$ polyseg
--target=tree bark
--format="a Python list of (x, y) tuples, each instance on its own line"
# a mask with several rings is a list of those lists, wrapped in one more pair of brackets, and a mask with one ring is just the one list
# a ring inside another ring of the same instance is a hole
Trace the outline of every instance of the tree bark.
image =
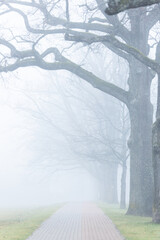
[(158, 80), (158, 90), (157, 103), (157, 107), (156, 120), (153, 126), (152, 135), (152, 151), (153, 163), (154, 181), (154, 193), (153, 212), (153, 217), (152, 221), (155, 223), (160, 223), (160, 75), (159, 73)]
[(132, 98), (130, 109), (129, 108), (131, 123), (131, 134), (129, 143), (130, 151), (130, 199), (129, 208), (127, 213), (129, 214), (147, 216), (151, 216), (152, 212), (153, 177), (152, 174), (152, 144), (151, 146), (152, 138), (152, 124), (153, 108), (150, 102), (150, 88), (151, 78), (149, 70), (143, 65), (138, 62), (134, 59), (132, 59), (131, 79), (129, 80), (134, 81), (134, 85), (132, 82), (132, 91), (134, 95), (133, 100)]
[(151, 6), (149, 5), (160, 3), (160, 0), (109, 0), (108, 2), (108, 6), (105, 11), (108, 15), (113, 15), (128, 9), (137, 8), (147, 6)]
[(144, 101), (145, 105), (140, 102), (136, 104), (138, 105), (131, 108), (133, 108), (130, 112), (131, 120), (132, 124), (131, 125), (131, 137), (129, 145), (130, 145), (130, 197), (129, 208), (127, 214), (146, 216), (151, 216), (152, 212), (152, 191), (153, 187), (152, 170), (151, 158), (152, 160), (151, 151), (151, 141), (152, 133), (151, 129), (152, 123), (152, 113), (151, 115), (152, 107), (150, 103), (145, 102)]
[[(150, 70), (144, 65), (134, 58), (132, 56), (130, 59), (130, 74), (128, 83), (130, 90), (130, 107), (129, 107), (131, 126), (131, 134), (129, 143), (130, 151), (130, 197), (129, 208), (127, 214), (139, 215), (144, 216), (151, 216), (152, 212), (152, 201), (153, 185), (152, 162), (152, 128), (153, 108), (150, 102), (150, 88), (151, 82), (153, 77)], [(130, 42), (132, 46), (138, 49), (147, 56), (149, 51), (148, 42), (148, 32), (146, 26), (145, 14), (143, 17), (139, 8), (133, 12), (135, 13), (130, 13), (131, 29), (132, 34)]]
[(153, 127), (153, 136), (152, 140), (153, 152), (153, 160), (154, 178), (154, 195), (153, 212), (153, 217), (152, 221), (155, 223), (160, 223), (160, 118), (158, 118), (154, 124)]

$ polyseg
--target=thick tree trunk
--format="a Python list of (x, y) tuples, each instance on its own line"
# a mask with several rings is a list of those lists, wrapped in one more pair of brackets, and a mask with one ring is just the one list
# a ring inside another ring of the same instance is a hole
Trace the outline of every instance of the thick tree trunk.
[(154, 195), (153, 212), (153, 222), (156, 223), (160, 223), (160, 118), (158, 118), (154, 124), (153, 127), (153, 136), (152, 140), (153, 152), (153, 160), (154, 178)]
[(134, 82), (135, 89), (134, 90), (130, 108), (131, 129), (130, 144), (129, 142), (130, 150), (130, 197), (129, 208), (127, 213), (129, 214), (145, 216), (151, 216), (152, 212), (152, 204), (153, 186), (152, 163), (152, 122), (153, 108), (150, 102), (150, 86), (151, 80), (150, 76), (149, 71), (145, 66), (139, 63), (133, 59), (132, 65), (132, 70), (131, 75)]
[(152, 197), (153, 191), (152, 193), (153, 186), (152, 169), (152, 165), (151, 158), (152, 160), (151, 151), (151, 139), (152, 133), (151, 129), (152, 123), (152, 117), (151, 104), (144, 100), (143, 104), (139, 102), (136, 106), (132, 107), (131, 116), (132, 127), (131, 131), (130, 148), (130, 197), (129, 208), (127, 213), (129, 214), (145, 216), (151, 216), (152, 212)]
[(153, 185), (152, 162), (152, 124), (153, 108), (150, 102), (150, 88), (151, 78), (149, 70), (143, 65), (132, 59), (132, 64), (131, 77), (133, 82), (134, 80), (134, 85), (132, 85), (133, 97), (130, 107), (131, 133), (129, 144), (130, 150), (130, 197), (129, 208), (127, 214), (146, 216), (152, 216), (153, 190)]
[[(151, 81), (153, 77), (149, 69), (138, 61), (131, 57), (130, 60), (130, 74), (129, 78), (130, 98), (130, 106), (129, 108), (131, 124), (131, 133), (129, 145), (130, 147), (130, 197), (129, 208), (127, 214), (139, 215), (144, 216), (151, 215), (152, 211), (153, 180), (152, 167), (152, 123), (153, 111), (152, 106), (150, 102), (150, 89)], [(141, 51), (147, 56), (149, 51), (148, 42), (148, 32), (146, 27), (145, 16), (146, 15), (142, 16), (140, 9), (138, 9), (130, 14), (131, 26), (132, 37), (129, 43)]]
[(158, 91), (157, 104), (157, 108), (156, 121), (153, 126), (152, 135), (152, 153), (153, 163), (154, 181), (154, 194), (153, 213), (153, 219), (152, 219), (154, 223), (160, 223), (160, 75), (159, 73), (158, 80)]

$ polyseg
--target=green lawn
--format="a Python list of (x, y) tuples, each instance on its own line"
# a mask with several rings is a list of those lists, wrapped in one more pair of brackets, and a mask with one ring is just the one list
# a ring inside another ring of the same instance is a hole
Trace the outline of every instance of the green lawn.
[(60, 206), (61, 205), (56, 205), (52, 207), (44, 207), (33, 209), (26, 209), (8, 210), (0, 209), (0, 240), (26, 240), (27, 237), (38, 227), (39, 227), (42, 222), (53, 214)]
[(125, 213), (127, 211), (121, 210), (117, 207), (113, 206), (109, 206), (105, 204), (100, 204), (100, 206), (105, 213), (111, 218), (113, 222), (119, 230), (126, 240), (160, 240), (160, 225), (154, 224), (150, 221), (153, 219), (146, 217), (129, 216), (125, 215)]

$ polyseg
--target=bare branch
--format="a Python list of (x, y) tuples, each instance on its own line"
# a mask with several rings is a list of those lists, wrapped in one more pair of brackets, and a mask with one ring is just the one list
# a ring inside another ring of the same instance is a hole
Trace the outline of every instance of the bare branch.
[[(100, 90), (109, 94), (123, 102), (127, 105), (129, 104), (128, 100), (128, 92), (122, 89), (111, 83), (105, 81), (99, 78), (91, 72), (88, 71), (84, 69), (78, 65), (61, 55), (57, 48), (50, 48), (41, 54), (41, 55), (35, 50), (30, 51), (32, 58), (27, 58), (22, 60), (18, 60), (13, 64), (6, 66), (1, 66), (0, 68), (0, 72), (4, 72), (13, 71), (21, 67), (36, 66), (46, 70), (61, 70), (63, 69), (71, 72), (83, 79), (94, 87)], [(55, 62), (51, 63), (44, 61), (43, 57), (45, 57), (50, 54), (53, 54), (55, 57)]]
[(137, 8), (151, 5), (160, 3), (160, 0), (125, 0), (127, 1), (121, 0), (108, 0), (108, 6), (105, 10), (105, 12), (109, 15), (113, 15), (121, 12), (128, 9)]
[[(155, 71), (155, 72), (160, 73), (160, 64), (153, 60), (147, 57), (141, 52), (135, 48), (126, 44), (121, 42), (121, 41), (114, 37), (110, 35), (100, 36), (94, 35), (96, 34), (85, 33), (85, 34), (81, 32), (75, 32), (75, 34), (71, 35), (65, 35), (66, 39), (67, 40), (72, 41), (85, 42), (89, 44), (99, 42), (103, 43), (104, 42), (111, 44), (112, 46), (117, 48), (133, 56), (138, 60)], [(74, 33), (74, 31), (71, 32)]]

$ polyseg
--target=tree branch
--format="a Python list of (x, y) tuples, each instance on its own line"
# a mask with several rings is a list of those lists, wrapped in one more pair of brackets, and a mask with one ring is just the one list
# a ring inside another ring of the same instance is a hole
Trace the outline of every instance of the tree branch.
[[(87, 23), (75, 22), (71, 22), (67, 20), (57, 17), (53, 16), (48, 12), (48, 13), (42, 8), (43, 9), (42, 13), (44, 14), (45, 19), (45, 23), (46, 23), (51, 26), (62, 26), (65, 28), (63, 29), (41, 29), (33, 28), (30, 24), (27, 16), (24, 12), (17, 8), (12, 7), (11, 4), (11, 3), (15, 3), (15, 2), (21, 5), (21, 4), (25, 2), (13, 1), (14, 2), (7, 0), (6, 1), (5, 3), (9, 10), (10, 10), (19, 14), (24, 20), (25, 25), (27, 30), (32, 33), (39, 34), (49, 34), (60, 33), (64, 33), (66, 32), (66, 28), (75, 29), (82, 29), (88, 31), (97, 31), (107, 33), (111, 33), (115, 32), (115, 28), (109, 25), (106, 25), (98, 23)], [(42, 9), (36, 4), (35, 7), (36, 7), (40, 10)], [(30, 3), (30, 5), (28, 2), (29, 6), (33, 7), (35, 6)], [(0, 0), (1, 3), (2, 0)]]
[(143, 7), (151, 5), (160, 3), (160, 0), (124, 0), (126, 1), (122, 0), (108, 0), (108, 6), (105, 10), (105, 12), (109, 15), (113, 15), (121, 12), (128, 9)]
[(147, 21), (146, 27), (148, 31), (149, 32), (152, 27), (160, 20), (160, 11), (159, 7), (155, 6), (149, 13), (146, 17), (146, 23)]
[(104, 42), (111, 44), (112, 46), (117, 48), (133, 56), (138, 60), (155, 71), (155, 72), (160, 73), (160, 64), (154, 60), (151, 59), (147, 57), (141, 52), (135, 48), (124, 43), (123, 43), (116, 38), (110, 35), (100, 36), (98, 36), (94, 34), (89, 33), (77, 32), (72, 31), (73, 35), (70, 35), (66, 34), (65, 36), (66, 40), (72, 41), (83, 42), (90, 44), (94, 43), (99, 42), (103, 43)]
[[(123, 102), (127, 105), (129, 104), (128, 92), (122, 89), (111, 83), (105, 81), (99, 78), (91, 72), (88, 71), (84, 69), (80, 66), (74, 63), (63, 56), (61, 54), (56, 48), (49, 48), (44, 52), (40, 55), (37, 51), (33, 50), (32, 54), (34, 57), (21, 60), (17, 60), (14, 64), (11, 64), (7, 66), (0, 66), (0, 72), (4, 72), (13, 71), (19, 68), (32, 66), (36, 66), (46, 70), (66, 70), (73, 73), (83, 79), (94, 87), (118, 99)], [(55, 57), (55, 62), (51, 63), (50, 62), (46, 62), (43, 58), (50, 54), (53, 54)]]

